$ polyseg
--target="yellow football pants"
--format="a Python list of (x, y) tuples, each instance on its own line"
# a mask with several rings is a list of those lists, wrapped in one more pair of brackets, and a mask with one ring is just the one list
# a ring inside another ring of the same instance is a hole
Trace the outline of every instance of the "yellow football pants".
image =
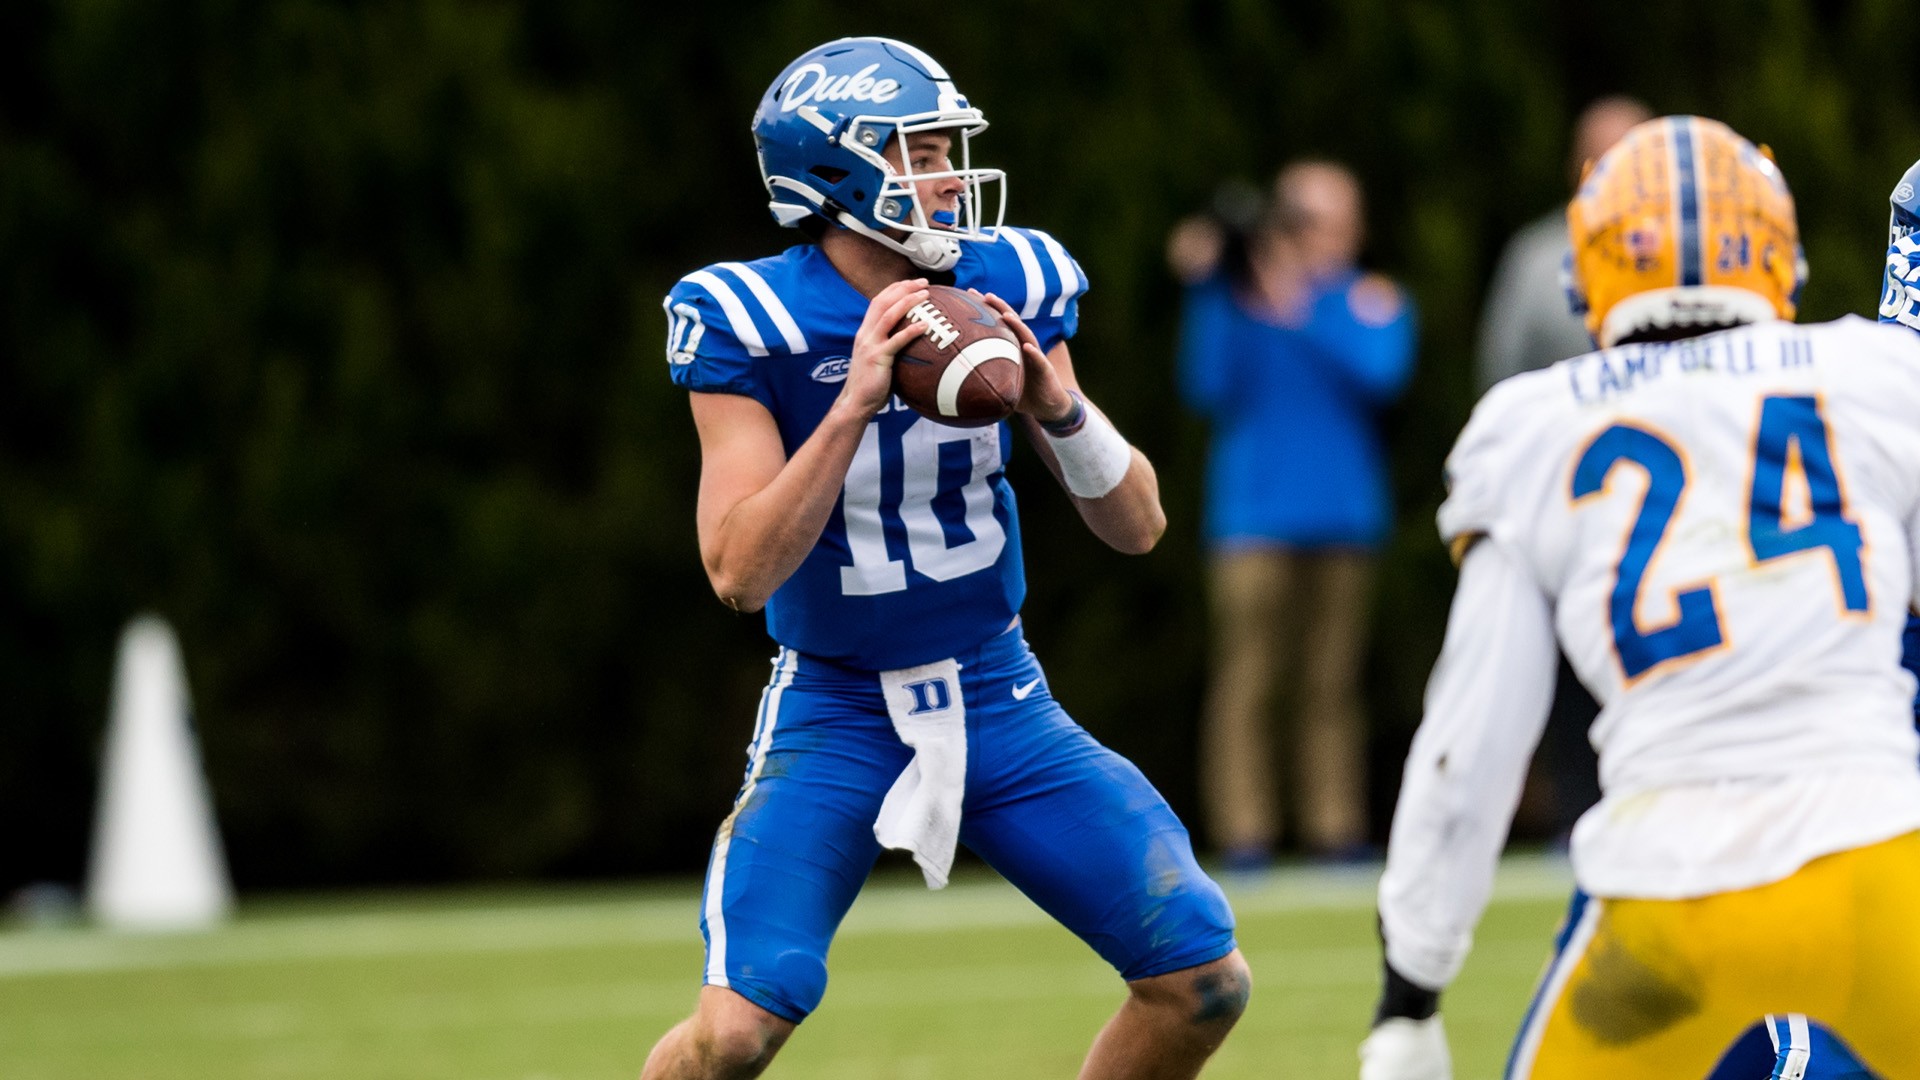
[(1920, 1079), (1920, 835), (1911, 833), (1888, 841), (1821, 857), (1784, 880), (1756, 888), (1679, 901), (1595, 900), (1575, 907), (1515, 1046), (1508, 1080), (1590, 1080), (1595, 1077), (1701, 1079), (1733, 1041), (1764, 1014), (1804, 1013), (1836, 1033), (1884, 1080)]

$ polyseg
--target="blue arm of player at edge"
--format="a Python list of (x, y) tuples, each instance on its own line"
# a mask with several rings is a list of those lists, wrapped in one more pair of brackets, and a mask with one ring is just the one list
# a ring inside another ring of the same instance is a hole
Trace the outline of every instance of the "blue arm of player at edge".
[[(1903, 665), (1920, 680), (1920, 615), (1910, 615), (1903, 639)], [(1916, 722), (1920, 724), (1920, 697), (1916, 697), (1915, 706)]]

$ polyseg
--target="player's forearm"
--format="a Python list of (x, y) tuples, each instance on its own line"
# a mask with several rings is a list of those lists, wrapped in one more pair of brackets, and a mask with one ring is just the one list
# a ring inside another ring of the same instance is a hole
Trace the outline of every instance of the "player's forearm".
[(1127, 445), (1127, 466), (1119, 482), (1103, 495), (1092, 497), (1077, 494), (1065, 476), (1055, 447), (1043, 428), (1032, 416), (1022, 417), (1031, 442), (1049, 469), (1067, 490), (1083, 520), (1097, 537), (1114, 549), (1127, 554), (1144, 554), (1153, 548), (1165, 531), (1166, 519), (1159, 497), (1157, 474), (1144, 453)]
[(849, 467), (869, 421), (856, 410), (836, 405), (766, 487), (736, 503), (721, 521), (704, 560), (715, 592), (727, 606), (746, 612), (761, 610), (775, 591), (799, 568), (821, 535), (838, 500)]
[(1380, 911), (1388, 962), (1403, 976), (1432, 991), (1453, 980), (1470, 947), (1473, 932), (1489, 898), (1495, 870), (1533, 749), (1543, 728), (1551, 699), (1556, 660), (1550, 608), (1544, 596), (1508, 553), (1490, 541), (1467, 552), (1441, 655), (1428, 685), (1424, 718), (1408, 757), (1390, 839), (1387, 867), (1380, 886)]
[(1166, 529), (1166, 518), (1159, 499), (1157, 474), (1144, 454), (1135, 447), (1131, 451), (1131, 464), (1122, 482), (1104, 497), (1091, 499), (1073, 496), (1073, 500), (1083, 520), (1094, 534), (1111, 547), (1126, 554), (1145, 554), (1154, 547)]

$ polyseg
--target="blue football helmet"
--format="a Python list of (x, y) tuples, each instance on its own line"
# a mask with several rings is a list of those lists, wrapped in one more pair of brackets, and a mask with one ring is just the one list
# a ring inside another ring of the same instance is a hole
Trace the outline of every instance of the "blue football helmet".
[(1890, 213), (1888, 241), (1879, 311), (1880, 321), (1898, 323), (1920, 331), (1920, 161), (1916, 161), (1903, 175), (1890, 194)]
[(1920, 230), (1920, 161), (1916, 161), (1902, 176), (1890, 195), (1889, 245)]
[[(928, 270), (948, 270), (960, 259), (960, 241), (994, 242), (1005, 213), (1005, 173), (971, 167), (969, 139), (987, 128), (986, 119), (955, 88), (948, 73), (925, 52), (899, 41), (875, 37), (843, 38), (812, 49), (791, 63), (768, 88), (754, 116), (753, 129), (761, 172), (771, 198), (770, 209), (778, 224), (792, 228), (813, 215), (853, 230), (907, 256), (915, 265)], [(915, 173), (905, 152), (898, 170), (881, 153), (890, 141), (928, 130), (952, 134), (960, 167), (944, 171)], [(915, 182), (956, 177), (964, 182), (958, 213), (928, 212), (917, 195)], [(982, 221), (983, 189), (987, 183), (997, 183), (998, 207), (989, 225)]]

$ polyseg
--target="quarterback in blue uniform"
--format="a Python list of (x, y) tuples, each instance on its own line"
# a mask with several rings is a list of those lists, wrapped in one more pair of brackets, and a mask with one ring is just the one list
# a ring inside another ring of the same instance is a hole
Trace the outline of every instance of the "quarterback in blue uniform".
[[(690, 395), (703, 455), (697, 521), (702, 559), (719, 599), (739, 611), (762, 610), (780, 650), (761, 702), (743, 787), (715, 840), (702, 906), (707, 961), (697, 1012), (663, 1037), (646, 1060), (643, 1078), (756, 1076), (825, 994), (827, 946), (883, 846), (911, 851), (931, 887), (944, 886), (956, 843), (964, 843), (1114, 965), (1131, 993), (1091, 1048), (1082, 1077), (1193, 1077), (1240, 1016), (1250, 986), (1224, 895), (1197, 867), (1186, 830), (1137, 768), (1096, 742), (1057, 705), (1018, 625), (1025, 588), (1015, 498), (1004, 472), (1018, 425), (1098, 538), (1126, 553), (1151, 550), (1165, 526), (1152, 467), (1078, 391), (1068, 347), (1087, 280), (1066, 249), (1044, 232), (1005, 227), (985, 196), (1004, 202), (1003, 176), (971, 165), (967, 141), (987, 125), (937, 62), (916, 48), (887, 38), (847, 38), (804, 53), (771, 84), (752, 128), (775, 219), (813, 241), (753, 262), (722, 262), (685, 276), (666, 297), (670, 374)], [(892, 332), (934, 282), (977, 291), (1020, 335), (1026, 380), (1013, 424), (953, 428), (914, 413), (891, 395), (891, 363), (922, 326)]]

